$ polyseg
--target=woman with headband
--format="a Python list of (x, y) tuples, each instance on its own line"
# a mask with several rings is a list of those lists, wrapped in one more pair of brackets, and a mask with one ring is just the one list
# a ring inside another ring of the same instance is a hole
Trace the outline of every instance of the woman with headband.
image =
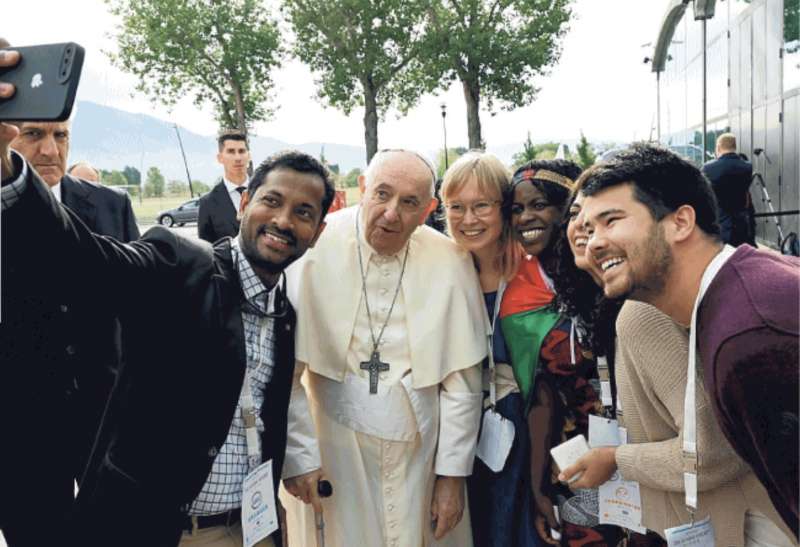
[[(519, 169), (513, 175), (509, 212), (512, 231), (523, 246), (527, 255), (519, 271), (528, 273), (527, 284), (518, 283), (516, 291), (510, 285), (506, 298), (509, 302), (500, 312), (502, 330), (508, 337), (526, 337), (529, 343), (517, 349), (510, 348), (511, 363), (525, 403), (530, 443), (530, 485), (533, 497), (533, 511), (537, 532), (543, 541), (552, 545), (572, 545), (615, 546), (622, 537), (621, 529), (611, 526), (598, 526), (596, 493), (588, 491), (573, 492), (555, 479), (558, 472), (550, 457), (550, 449), (579, 434), (588, 437), (588, 418), (590, 414), (602, 414), (603, 409), (598, 392), (590, 382), (597, 379), (596, 363), (582, 350), (573, 320), (558, 311), (554, 303), (555, 289), (549, 272), (553, 272), (556, 261), (554, 245), (564, 211), (580, 169), (575, 163), (563, 160), (532, 161)], [(547, 303), (522, 314), (514, 314), (514, 304), (534, 301)]]

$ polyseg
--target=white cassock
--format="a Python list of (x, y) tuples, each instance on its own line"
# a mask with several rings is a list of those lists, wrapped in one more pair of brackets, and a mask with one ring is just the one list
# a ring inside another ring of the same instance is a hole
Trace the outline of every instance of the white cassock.
[[(328, 215), (326, 228), (316, 246), (288, 270), (288, 290), (298, 315), (296, 349), (297, 365), (289, 413), (288, 442), (283, 477), (292, 477), (320, 468), (333, 485), (333, 496), (323, 501), (326, 547), (377, 547), (384, 545), (411, 547), (434, 545), (473, 546), (467, 509), (459, 525), (438, 543), (433, 540), (430, 509), (435, 475), (467, 477), (472, 472), (482, 401), (480, 364), (486, 354), (488, 325), (481, 292), (471, 257), (443, 235), (423, 225), (411, 235), (407, 263), (393, 311), (388, 313), (399, 281), (405, 248), (394, 256), (380, 256), (365, 243), (361, 221), (361, 245), (373, 331), (377, 337), (384, 322), (390, 316), (379, 347), (381, 361), (391, 364), (389, 370), (379, 374), (378, 394), (369, 394), (369, 373), (359, 366), (370, 358), (373, 346), (362, 290), (355, 226), (357, 206)], [(316, 546), (314, 515), (310, 508), (283, 492), (282, 499), (287, 511), (290, 545)], [(299, 379), (305, 370), (304, 388)]]

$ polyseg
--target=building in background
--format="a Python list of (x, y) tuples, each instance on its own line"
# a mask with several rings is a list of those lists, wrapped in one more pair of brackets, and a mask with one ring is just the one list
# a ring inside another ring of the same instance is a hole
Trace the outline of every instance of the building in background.
[(778, 215), (784, 236), (799, 232), (800, 186), (800, 0), (668, 0), (650, 64), (657, 77), (657, 133), (660, 141), (700, 165), (713, 157), (715, 139), (720, 134), (729, 130), (736, 135), (739, 150), (753, 162), (754, 171), (763, 175), (766, 193), (756, 179), (751, 187), (751, 195), (758, 215), (756, 236), (760, 242), (776, 248), (780, 243), (775, 220), (766, 201), (767, 192)]

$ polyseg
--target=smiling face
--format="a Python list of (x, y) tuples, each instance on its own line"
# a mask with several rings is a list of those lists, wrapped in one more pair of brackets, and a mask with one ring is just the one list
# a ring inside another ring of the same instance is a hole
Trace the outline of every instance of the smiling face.
[(547, 248), (560, 218), (561, 212), (558, 207), (549, 203), (541, 190), (528, 181), (523, 181), (515, 186), (511, 214), (511, 222), (514, 234), (521, 243), (528, 255), (537, 256)]
[(264, 183), (259, 186), (252, 198), (245, 192), (240, 209), (242, 217), (240, 233), (240, 242), (243, 253), (261, 279), (273, 283), (279, 273), (298, 258), (315, 243), (324, 227), (321, 217), (325, 188), (322, 179), (316, 174), (302, 173), (289, 168), (278, 168), (269, 172)]
[(66, 171), (69, 148), (70, 125), (69, 121), (57, 122), (34, 122), (21, 122), (19, 135), (10, 143), (10, 147), (20, 153), (34, 168), (45, 182), (51, 187), (59, 183)]
[(421, 159), (411, 152), (382, 152), (387, 156), (376, 159), (379, 163), (367, 172), (370, 180), (366, 180), (364, 174), (359, 180), (364, 187), (362, 202), (364, 225), (364, 234), (367, 242), (379, 255), (392, 255), (403, 249), (415, 229), (423, 223), (430, 212), (436, 207), (437, 201), (431, 196), (431, 172)]
[(590, 271), (589, 261), (586, 256), (586, 248), (588, 241), (588, 237), (583, 226), (584, 215), (582, 213), (583, 194), (579, 192), (570, 206), (568, 214), (568, 222), (566, 230), (566, 234), (570, 249), (574, 257), (575, 265), (580, 269), (586, 271)]
[(489, 248), (496, 252), (503, 231), (503, 221), (499, 201), (500, 196), (493, 196), (481, 190), (477, 182), (474, 178), (460, 187), (458, 191), (447, 197), (445, 205), (449, 233), (462, 248), (478, 255)]
[(635, 199), (632, 184), (623, 184), (608, 188), (584, 199), (583, 206), (584, 225), (590, 237), (586, 250), (589, 261), (600, 271), (605, 296), (609, 298), (631, 298), (651, 303), (663, 290), (673, 262), (672, 252), (669, 244), (666, 240), (662, 223), (655, 220), (646, 206)]

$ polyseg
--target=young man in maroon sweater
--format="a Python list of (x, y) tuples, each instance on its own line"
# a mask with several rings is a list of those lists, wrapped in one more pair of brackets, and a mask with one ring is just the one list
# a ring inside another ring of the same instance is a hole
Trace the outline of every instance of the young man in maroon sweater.
[[(721, 429), (740, 457), (749, 464), (770, 495), (772, 502), (796, 537), (798, 532), (798, 323), (800, 296), (800, 260), (758, 250), (743, 244), (726, 259), (699, 302), (697, 320), (697, 359)], [(586, 251), (601, 275), (606, 297), (636, 299), (657, 307), (678, 323), (688, 327), (705, 271), (723, 249), (716, 213), (716, 202), (710, 185), (697, 168), (664, 148), (640, 143), (609, 162), (596, 166), (583, 176), (585, 228), (592, 234)], [(565, 470), (565, 478), (583, 469), (579, 487), (602, 481), (614, 462), (602, 448), (581, 459), (580, 466)]]

